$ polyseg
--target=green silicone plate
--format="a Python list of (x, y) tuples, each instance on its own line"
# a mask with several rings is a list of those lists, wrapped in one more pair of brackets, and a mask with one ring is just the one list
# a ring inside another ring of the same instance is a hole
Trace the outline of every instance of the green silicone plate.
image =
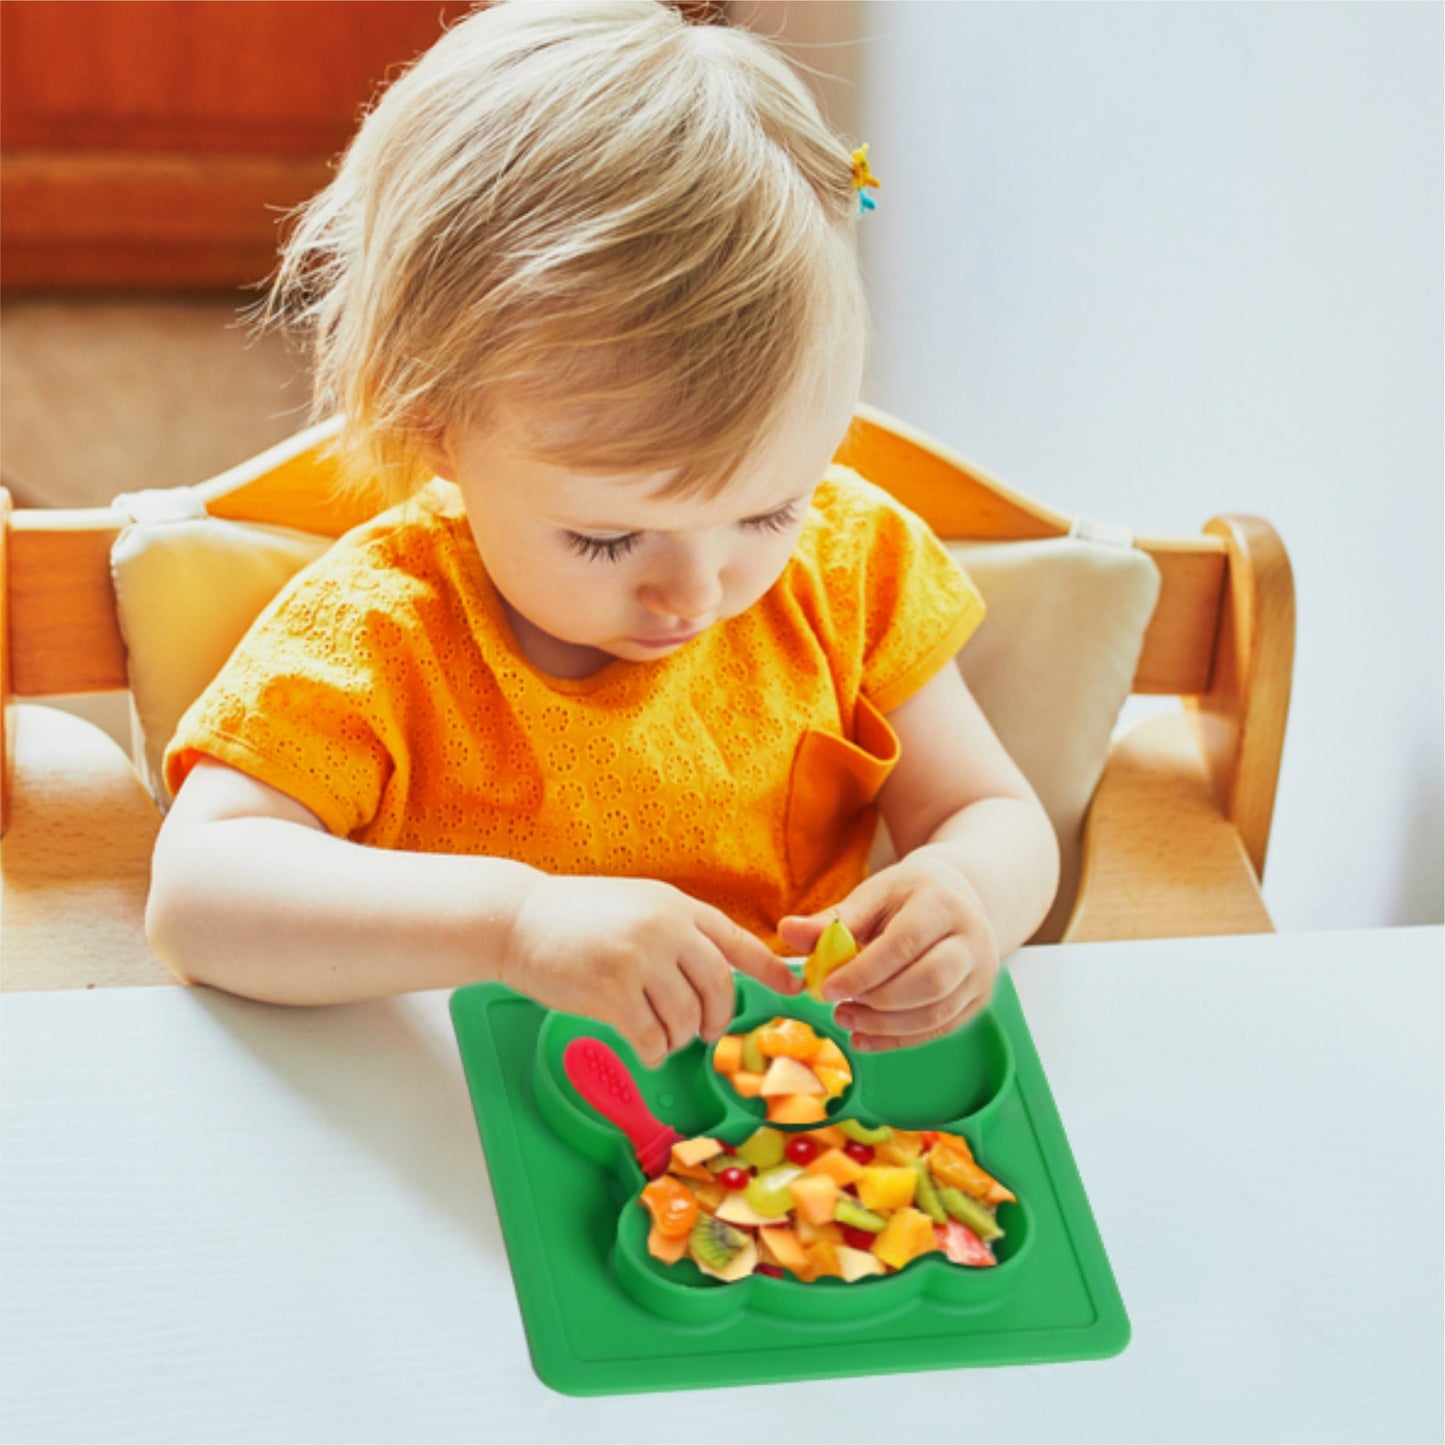
[(651, 1111), (687, 1136), (709, 1134), (736, 1143), (762, 1123), (759, 1102), (736, 1097), (699, 1040), (649, 1072), (615, 1031), (588, 1018), (553, 1012), (498, 984), (473, 985), (454, 993), (451, 1009), (535, 1368), (545, 1384), (572, 1395), (662, 1391), (976, 1366), (1102, 1358), (1119, 1353), (1129, 1341), (1129, 1321), (1012, 983), (1002, 973), (989, 1008), (960, 1031), (924, 1047), (891, 1053), (853, 1054), (827, 1007), (804, 996), (785, 998), (739, 975), (735, 1032), (784, 1014), (802, 1018), (848, 1053), (854, 1083), (831, 1107), (829, 1118), (962, 1133), (985, 1167), (1018, 1195), (1018, 1205), (1002, 1205), (996, 1267), (970, 1270), (929, 1254), (893, 1275), (853, 1283), (752, 1277), (729, 1285), (706, 1277), (687, 1259), (669, 1267), (647, 1252), (648, 1217), (636, 1199), (645, 1181), (625, 1137), (586, 1104), (564, 1076), (562, 1050), (579, 1035), (601, 1037), (625, 1059)]

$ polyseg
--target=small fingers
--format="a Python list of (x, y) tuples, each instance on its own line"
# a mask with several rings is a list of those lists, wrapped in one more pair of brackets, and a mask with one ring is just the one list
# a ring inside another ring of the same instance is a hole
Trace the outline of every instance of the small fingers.
[(640, 1006), (631, 1011), (627, 1019), (617, 1021), (614, 1025), (630, 1045), (640, 1062), (648, 1069), (655, 1069), (665, 1061), (669, 1052), (668, 1032), (644, 993)]
[(683, 1048), (699, 1034), (703, 1018), (703, 1002), (682, 967), (676, 967), (646, 981), (644, 991), (647, 1001), (665, 1036), (665, 1053), (669, 1054)]
[(983, 991), (965, 993), (945, 1015), (941, 1011), (921, 1010), (886, 1017), (888, 1021), (888, 1028), (853, 1032), (850, 1041), (855, 1049), (865, 1052), (882, 1052), (918, 1046), (946, 1036), (966, 1024), (986, 1006), (989, 996)]
[(754, 978), (779, 994), (794, 995), (802, 991), (802, 980), (759, 939), (742, 928), (718, 910), (704, 905), (698, 920), (699, 929), (717, 946), (726, 962), (733, 968)]
[(708, 1044), (716, 1042), (726, 1031), (736, 1011), (737, 999), (735, 976), (726, 959), (710, 940), (700, 939), (698, 950), (685, 956), (681, 965), (700, 1001), (701, 1013), (700, 1037)]
[(822, 995), (828, 1001), (872, 996), (909, 970), (928, 950), (955, 931), (950, 918), (925, 895), (907, 897), (894, 915), (887, 918), (880, 931), (861, 947), (856, 957), (834, 971), (823, 984)]
[(836, 1014), (841, 1024), (848, 1015), (866, 1016), (875, 1013), (894, 1015), (908, 1011), (918, 1012), (955, 1000), (961, 987), (968, 979), (975, 965), (969, 951), (956, 937), (945, 937), (884, 983), (863, 993), (854, 994), (848, 1003), (840, 1006)]

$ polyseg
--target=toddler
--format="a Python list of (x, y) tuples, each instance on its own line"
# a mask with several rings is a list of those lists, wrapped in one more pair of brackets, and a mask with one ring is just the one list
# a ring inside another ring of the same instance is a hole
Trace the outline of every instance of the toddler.
[[(387, 90), (288, 239), (266, 315), (304, 328), (313, 350), (320, 412), (341, 411), (344, 473), (391, 504), (287, 585), (180, 725), (165, 764), (174, 799), (157, 844), (147, 926), (155, 950), (180, 977), (268, 1001), (321, 1004), (497, 978), (545, 1005), (611, 1023), (651, 1066), (698, 1035), (714, 1041), (731, 1022), (736, 969), (787, 995), (801, 986), (778, 952), (807, 953), (831, 916), (841, 917), (863, 946), (828, 982), (840, 1022), (861, 1050), (915, 1045), (953, 1030), (987, 1003), (1000, 961), (1045, 917), (1057, 880), (1057, 845), (1040, 803), (979, 712), (951, 659), (982, 618), (982, 600), (922, 523), (864, 479), (832, 463), (859, 398), (868, 325), (852, 234), (868, 172), (822, 121), (807, 91), (767, 42), (735, 29), (689, 25), (659, 0), (505, 0), (460, 22)], [(900, 860), (868, 876), (866, 859), (881, 814)]]

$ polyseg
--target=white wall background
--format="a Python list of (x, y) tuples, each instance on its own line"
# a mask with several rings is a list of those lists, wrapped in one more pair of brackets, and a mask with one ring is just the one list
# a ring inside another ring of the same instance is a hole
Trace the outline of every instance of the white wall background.
[(1442, 916), (1442, 213), (1442, 8), (1435, 3), (927, 3), (899, 0), (817, 4), (762, 5), (757, 28), (797, 40), (808, 64), (854, 78), (853, 109), (833, 119), (864, 140), (883, 184), (862, 240), (878, 328), (867, 398), (910, 419), (1007, 482), (1059, 508), (1153, 533), (1193, 533), (1216, 512), (1257, 512), (1278, 527), (1292, 556), (1299, 608), (1294, 692), (1265, 884), (1268, 907), (1283, 930), (1438, 922)]

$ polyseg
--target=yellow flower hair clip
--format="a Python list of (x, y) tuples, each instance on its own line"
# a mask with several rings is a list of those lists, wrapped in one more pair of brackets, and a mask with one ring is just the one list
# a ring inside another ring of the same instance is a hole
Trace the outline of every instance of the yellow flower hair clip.
[(879, 188), (881, 183), (870, 169), (868, 159), (869, 144), (865, 144), (850, 153), (853, 164), (853, 184), (858, 194), (860, 205), (860, 214), (876, 209), (876, 202), (866, 194), (865, 188)]

